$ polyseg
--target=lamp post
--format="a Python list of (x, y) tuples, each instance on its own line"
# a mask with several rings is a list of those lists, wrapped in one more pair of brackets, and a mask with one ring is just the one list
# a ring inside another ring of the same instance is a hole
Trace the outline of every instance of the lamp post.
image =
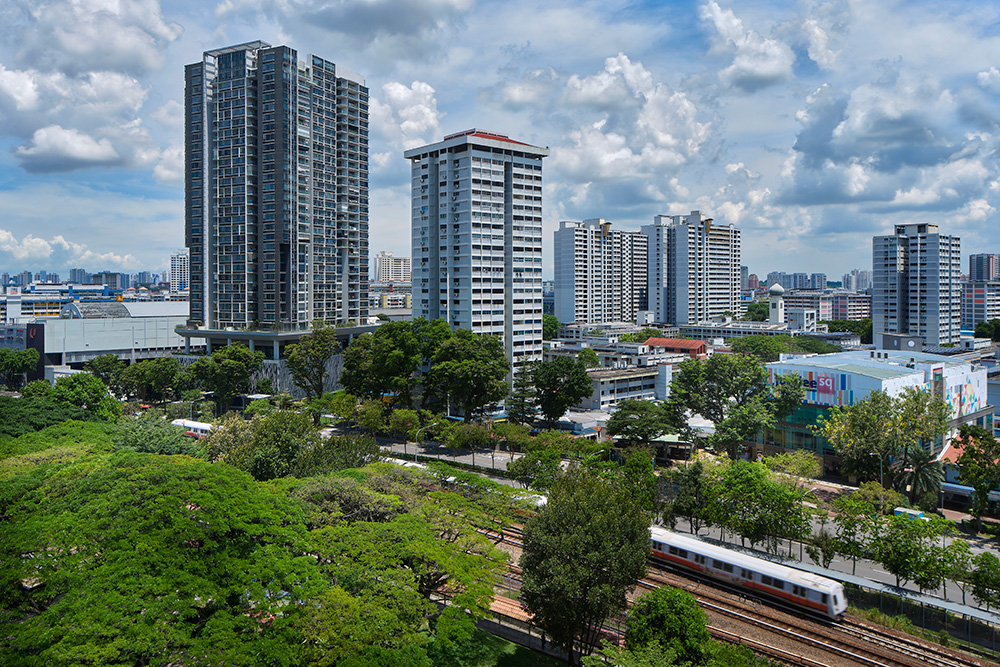
[[(417, 462), (417, 448), (420, 442), (419, 437), (420, 433), (426, 429), (437, 425), (437, 422), (426, 425), (418, 429), (414, 436), (415, 444), (414, 461)], [(404, 447), (404, 457), (405, 455), (405, 445)]]
[(879, 466), (880, 472), (879, 476), (880, 484), (884, 489), (883, 470), (883, 461), (881, 456), (876, 452), (870, 452), (869, 455), (877, 457), (879, 461)]

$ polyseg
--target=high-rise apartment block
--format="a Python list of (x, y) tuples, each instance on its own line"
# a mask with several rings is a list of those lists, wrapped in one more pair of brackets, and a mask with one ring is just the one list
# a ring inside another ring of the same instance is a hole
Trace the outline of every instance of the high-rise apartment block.
[(363, 79), (318, 56), (301, 56), (292, 48), (257, 41), (205, 52), (201, 61), (185, 67), (186, 244), (190, 251), (191, 318), (213, 328), (261, 323), (305, 325), (317, 317), (329, 321), (359, 321), (367, 317), (368, 251), (368, 90)]
[(375, 281), (380, 282), (411, 282), (411, 259), (408, 257), (395, 257), (393, 253), (388, 251), (377, 252), (375, 263)]
[(980, 253), (969, 255), (969, 280), (972, 282), (986, 282), (1000, 279), (1000, 254)]
[(875, 346), (883, 347), (882, 334), (901, 334), (922, 337), (928, 346), (956, 343), (960, 340), (961, 310), (961, 283), (960, 238), (940, 234), (936, 224), (896, 224), (893, 235), (873, 237), (873, 329)]
[(443, 318), (452, 326), (502, 337), (508, 359), (515, 366), (542, 359), (542, 160), (549, 150), (516, 141), (504, 135), (474, 129), (446, 136), (441, 142), (407, 150), (403, 155), (411, 161), (413, 317)]
[(996, 319), (1000, 319), (1000, 281), (970, 281), (962, 283), (961, 314), (961, 327), (972, 332), (979, 323)]
[(581, 221), (562, 221), (555, 235), (554, 263), (555, 267), (555, 294), (554, 315), (562, 322), (585, 322), (590, 323), (636, 321), (637, 311), (646, 309), (647, 279), (647, 237), (636, 231), (630, 232), (611, 229), (611, 223), (600, 218)]
[(729, 312), (739, 316), (743, 311), (740, 293), (741, 242), (740, 230), (731, 225), (718, 225), (698, 211), (692, 211), (689, 215), (655, 216), (653, 224), (641, 227), (642, 233), (648, 237), (648, 309), (653, 311), (655, 322), (679, 325), (702, 322)]
[(170, 255), (170, 266), (169, 275), (170, 291), (175, 293), (189, 289), (190, 273), (190, 265), (189, 254), (186, 248)]
[(842, 288), (851, 291), (865, 291), (871, 288), (872, 284), (872, 272), (868, 270), (854, 269), (842, 276)]

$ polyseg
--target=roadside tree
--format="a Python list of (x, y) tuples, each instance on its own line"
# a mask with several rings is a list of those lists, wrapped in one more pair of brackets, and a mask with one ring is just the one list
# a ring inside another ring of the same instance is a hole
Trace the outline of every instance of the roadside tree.
[(264, 353), (260, 351), (250, 351), (248, 347), (239, 343), (232, 343), (214, 351), (211, 355), (200, 359), (190, 366), (188, 370), (198, 386), (204, 390), (214, 392), (214, 397), (220, 404), (222, 411), (225, 412), (234, 397), (251, 389), (251, 376), (263, 365)]
[(509, 387), (507, 377), (510, 367), (500, 339), (494, 336), (477, 334), (465, 329), (458, 329), (453, 336), (442, 343), (435, 354), (429, 377), (430, 384), (461, 406), (465, 421), (471, 421), (489, 407), (498, 403), (507, 396)]
[(609, 436), (623, 438), (631, 445), (647, 443), (673, 430), (672, 413), (666, 409), (663, 404), (652, 401), (633, 399), (628, 399), (618, 403), (617, 408), (607, 423), (606, 429)]
[[(328, 325), (321, 319), (315, 319), (311, 324), (310, 332), (302, 336), (298, 343), (290, 345), (286, 348), (286, 361), (294, 384), (305, 392), (307, 400), (312, 400), (322, 396), (328, 379), (327, 364), (338, 352), (340, 348), (336, 333), (336, 328)], [(314, 423), (319, 424), (319, 416), (317, 413)]]
[(566, 651), (571, 664), (575, 664), (579, 653), (589, 654), (597, 642), (603, 622), (609, 616), (627, 608), (626, 595), (644, 571), (648, 553), (649, 517), (634, 495), (607, 482), (577, 470), (560, 477), (550, 492), (547, 504), (525, 524), (523, 553), (520, 562), (523, 572), (521, 600), (536, 624), (544, 629), (554, 644)]
[(971, 512), (976, 518), (976, 527), (977, 533), (982, 531), (982, 518), (988, 507), (990, 491), (1000, 487), (1000, 444), (991, 432), (978, 425), (968, 424), (960, 427), (959, 438), (954, 442), (963, 450), (957, 461), (960, 471), (960, 480), (974, 489), (971, 498)]
[(533, 378), (538, 398), (539, 409), (550, 425), (554, 426), (569, 408), (592, 394), (593, 386), (584, 364), (567, 356), (560, 356), (551, 361), (538, 363), (533, 370)]

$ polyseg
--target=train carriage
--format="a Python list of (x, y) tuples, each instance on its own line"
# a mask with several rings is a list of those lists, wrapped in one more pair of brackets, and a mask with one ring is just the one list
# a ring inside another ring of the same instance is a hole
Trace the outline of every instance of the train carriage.
[(698, 572), (717, 580), (757, 593), (782, 600), (797, 607), (804, 608), (832, 619), (840, 618), (848, 608), (842, 584), (818, 575), (757, 558), (654, 526), (650, 532), (650, 548), (653, 556), (681, 567)]

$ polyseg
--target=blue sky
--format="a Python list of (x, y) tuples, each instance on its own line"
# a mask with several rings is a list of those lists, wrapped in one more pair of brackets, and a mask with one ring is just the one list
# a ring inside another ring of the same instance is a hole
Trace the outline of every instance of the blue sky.
[(636, 229), (658, 215), (696, 210), (743, 229), (743, 263), (760, 275), (772, 270), (826, 272), (835, 280), (848, 269), (871, 267), (871, 237), (901, 222), (933, 222), (962, 238), (963, 252), (1000, 252), (1000, 165), (1000, 2), (809, 2), (673, 2), (476, 0), (225, 0), (216, 3), (145, 0), (6, 0), (0, 4), (0, 270), (162, 270), (183, 240), (182, 71), (208, 49), (258, 39), (322, 56), (365, 76), (371, 93), (370, 250), (410, 255), (408, 166), (401, 151), (474, 126), (551, 148), (544, 170), (545, 275), (550, 278), (552, 233), (560, 220), (604, 217), (621, 229)]

